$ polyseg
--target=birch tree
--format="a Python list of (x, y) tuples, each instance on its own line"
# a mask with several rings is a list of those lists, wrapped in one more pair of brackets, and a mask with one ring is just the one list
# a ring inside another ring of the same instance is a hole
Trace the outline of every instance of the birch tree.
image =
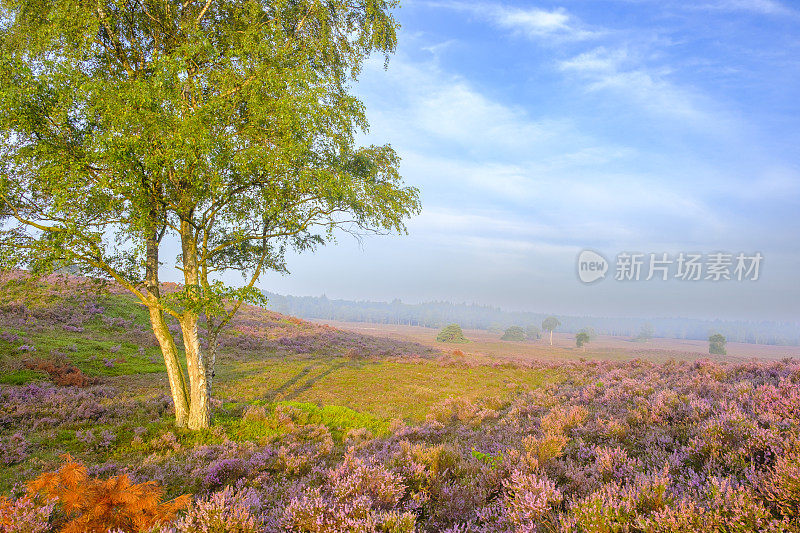
[[(266, 270), (285, 270), (284, 254), (288, 249), (312, 250), (332, 239), (337, 228), (356, 233), (405, 232), (405, 220), (419, 211), (418, 190), (404, 185), (398, 171), (398, 158), (390, 146), (357, 146), (354, 135), (367, 129), (366, 112), (351, 90), (366, 59), (374, 52), (388, 57), (397, 44), (393, 0), (81, 0), (1, 0), (0, 37), (0, 251), (4, 264), (47, 270), (78, 264), (87, 273), (113, 278), (146, 307), (167, 368), (177, 425), (197, 429), (210, 425), (210, 398), (218, 335), (244, 302), (259, 301), (256, 281)], [(185, 286), (178, 294), (160, 294), (159, 267), (170, 263), (181, 272)], [(226, 270), (242, 272), (242, 284), (233, 288), (218, 281)], [(167, 315), (178, 319), (184, 355), (167, 327)], [(163, 257), (166, 242), (178, 242), (181, 252), (176, 259)], [(208, 348), (202, 346), (197, 324), (206, 321)], [(178, 358), (185, 356), (187, 372), (183, 372)]]

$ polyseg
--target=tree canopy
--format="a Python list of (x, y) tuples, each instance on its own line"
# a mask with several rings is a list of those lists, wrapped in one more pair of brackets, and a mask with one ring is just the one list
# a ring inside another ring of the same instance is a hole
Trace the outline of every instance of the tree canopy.
[(640, 332), (635, 340), (646, 342), (652, 339), (654, 335), (654, 328), (649, 322), (642, 325)]
[[(208, 406), (217, 334), (244, 301), (259, 301), (254, 284), (266, 269), (284, 271), (286, 249), (310, 250), (333, 239), (336, 227), (352, 233), (405, 232), (404, 220), (419, 211), (418, 190), (402, 185), (397, 156), (390, 146), (356, 146), (355, 135), (367, 128), (366, 110), (350, 89), (371, 52), (387, 55), (395, 50), (397, 24), (391, 13), (394, 0), (188, 0), (184, 2), (109, 0), (3, 0), (0, 33), (0, 207), (3, 264), (46, 270), (78, 264), (84, 272), (113, 278), (146, 304), (168, 368), (178, 425), (208, 426)], [(181, 253), (173, 265), (184, 275), (184, 291), (170, 296), (158, 291), (162, 244), (171, 237), (177, 242)], [(164, 324), (164, 312), (179, 319), (188, 365), (189, 389), (176, 358), (174, 340)], [(210, 354), (204, 355), (198, 339), (197, 319), (206, 316)], [(229, 288), (219, 281), (220, 272), (241, 271), (243, 285)]]
[(525, 331), (522, 327), (518, 326), (511, 326), (505, 330), (504, 334), (501, 336), (501, 340), (508, 341), (526, 341), (526, 336)]
[(539, 327), (532, 324), (527, 326), (525, 331), (527, 340), (538, 340), (541, 336), (541, 331)]
[(721, 334), (717, 333), (709, 336), (709, 354), (716, 355), (726, 355), (727, 353), (726, 345), (727, 341), (725, 337)]
[(560, 321), (554, 316), (549, 316), (543, 320), (542, 325), (542, 330), (549, 332), (549, 342), (552, 347), (553, 331), (559, 326), (561, 325)]
[(438, 334), (436, 338), (437, 342), (454, 343), (465, 343), (469, 341), (464, 336), (461, 327), (457, 324), (451, 324), (444, 327)]
[(577, 347), (585, 349), (585, 345), (589, 343), (591, 339), (591, 337), (589, 333), (585, 331), (581, 331), (576, 334), (576, 343)]

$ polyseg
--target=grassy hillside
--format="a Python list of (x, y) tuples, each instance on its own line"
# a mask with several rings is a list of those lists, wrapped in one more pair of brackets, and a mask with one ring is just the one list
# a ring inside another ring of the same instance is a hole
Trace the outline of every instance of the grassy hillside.
[[(217, 426), (234, 439), (260, 432), (269, 437), (275, 432), (260, 426), (251, 430), (230, 422), (251, 406), (260, 406), (270, 412), (285, 404), (313, 414), (312, 420), (326, 422), (336, 435), (352, 426), (385, 429), (394, 418), (411, 423), (422, 421), (432, 406), (454, 395), (473, 399), (495, 395), (508, 395), (518, 388), (536, 387), (558, 374), (509, 366), (480, 367), (452, 361), (437, 350), (419, 344), (379, 338), (343, 331), (246, 305), (221, 337), (215, 391)], [(152, 431), (166, 430), (171, 425), (169, 393), (164, 364), (144, 308), (118, 286), (78, 277), (53, 276), (34, 280), (22, 273), (6, 273), (0, 280), (0, 385), (63, 386), (70, 395), (99, 390), (102, 398), (123, 399), (136, 405), (157, 402), (159, 416), (148, 420)], [(95, 433), (114, 432), (114, 443), (132, 438), (132, 424), (118, 425), (119, 421), (99, 425), (94, 421), (60, 424), (57, 434), (34, 425), (26, 440), (40, 445), (31, 447), (39, 469), (55, 464), (63, 452), (92, 461), (105, 457), (95, 446), (85, 446), (75, 435), (92, 428)], [(0, 491), (6, 490), (18, 480), (19, 464), (6, 473), (0, 463)], [(169, 327), (178, 334), (177, 322)]]
[[(543, 373), (502, 365), (481, 369), (478, 379), (474, 365), (456, 363), (437, 350), (420, 344), (374, 337), (344, 331), (282, 315), (252, 306), (245, 306), (221, 337), (215, 397), (232, 402), (271, 402), (295, 400), (342, 405), (387, 419), (398, 417), (419, 421), (434, 403), (454, 394), (473, 398), (504, 392), (517, 385), (539, 386)], [(165, 382), (164, 364), (144, 308), (117, 286), (100, 284), (84, 278), (55, 276), (33, 281), (19, 274), (5, 276), (0, 283), (0, 383), (20, 385), (31, 382), (59, 382), (62, 368), (84, 375), (89, 382), (117, 386), (127, 391), (168, 393)], [(178, 334), (177, 322), (169, 327)]]

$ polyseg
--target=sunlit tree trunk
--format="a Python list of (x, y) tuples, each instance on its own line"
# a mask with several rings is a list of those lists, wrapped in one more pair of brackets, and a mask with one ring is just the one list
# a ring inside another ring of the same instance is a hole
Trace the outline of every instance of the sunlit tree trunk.
[(176, 424), (179, 428), (187, 426), (189, 415), (189, 397), (186, 387), (186, 383), (182, 368), (179, 364), (177, 350), (172, 334), (168, 328), (161, 310), (156, 307), (150, 307), (149, 311), (152, 328), (159, 343), (165, 363), (175, 410)]
[(175, 411), (176, 423), (177, 427), (184, 427), (188, 424), (189, 410), (189, 398), (183, 371), (179, 363), (177, 349), (172, 335), (167, 326), (163, 312), (158, 305), (158, 299), (160, 295), (158, 272), (159, 261), (158, 256), (158, 244), (155, 230), (151, 230), (147, 238), (147, 253), (145, 282), (149, 295), (148, 311), (152, 328), (161, 349), (166, 368)]
[(193, 430), (206, 428), (210, 426), (210, 413), (209, 388), (206, 379), (206, 361), (199, 342), (197, 313), (186, 312), (181, 320), (181, 326), (186, 354), (190, 388), (190, 405), (188, 427)]
[(551, 347), (553, 344), (553, 330), (550, 330), (549, 333), (549, 343)]
[(212, 391), (213, 380), (215, 376), (215, 365), (218, 348), (218, 330), (215, 331), (213, 322), (209, 321), (207, 340), (208, 345), (207, 349), (206, 366), (206, 382), (207, 394), (210, 399)]
[(210, 426), (210, 408), (209, 387), (207, 381), (207, 364), (199, 341), (198, 324), (198, 300), (200, 299), (199, 268), (197, 257), (197, 247), (194, 229), (189, 221), (184, 219), (181, 224), (182, 260), (187, 300), (185, 308), (180, 319), (189, 376), (190, 404), (188, 427), (193, 430), (206, 428)]

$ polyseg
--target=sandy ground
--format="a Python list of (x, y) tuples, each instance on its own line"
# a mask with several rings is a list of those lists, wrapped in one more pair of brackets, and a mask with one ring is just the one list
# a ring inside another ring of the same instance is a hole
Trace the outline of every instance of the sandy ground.
[(728, 356), (708, 356), (708, 343), (704, 341), (661, 338), (654, 338), (647, 342), (635, 342), (630, 337), (598, 336), (586, 347), (586, 351), (576, 347), (574, 334), (554, 332), (552, 348), (547, 337), (534, 342), (509, 342), (500, 340), (501, 334), (482, 330), (465, 330), (464, 334), (471, 341), (466, 344), (448, 344), (436, 342), (437, 329), (413, 326), (346, 322), (315, 320), (340, 329), (371, 335), (417, 342), (447, 351), (459, 350), (465, 353), (496, 359), (524, 360), (529, 359), (620, 359), (639, 358), (656, 360), (679, 359), (718, 358), (730, 360), (765, 359), (800, 358), (800, 346), (771, 346), (729, 342), (727, 346)]

